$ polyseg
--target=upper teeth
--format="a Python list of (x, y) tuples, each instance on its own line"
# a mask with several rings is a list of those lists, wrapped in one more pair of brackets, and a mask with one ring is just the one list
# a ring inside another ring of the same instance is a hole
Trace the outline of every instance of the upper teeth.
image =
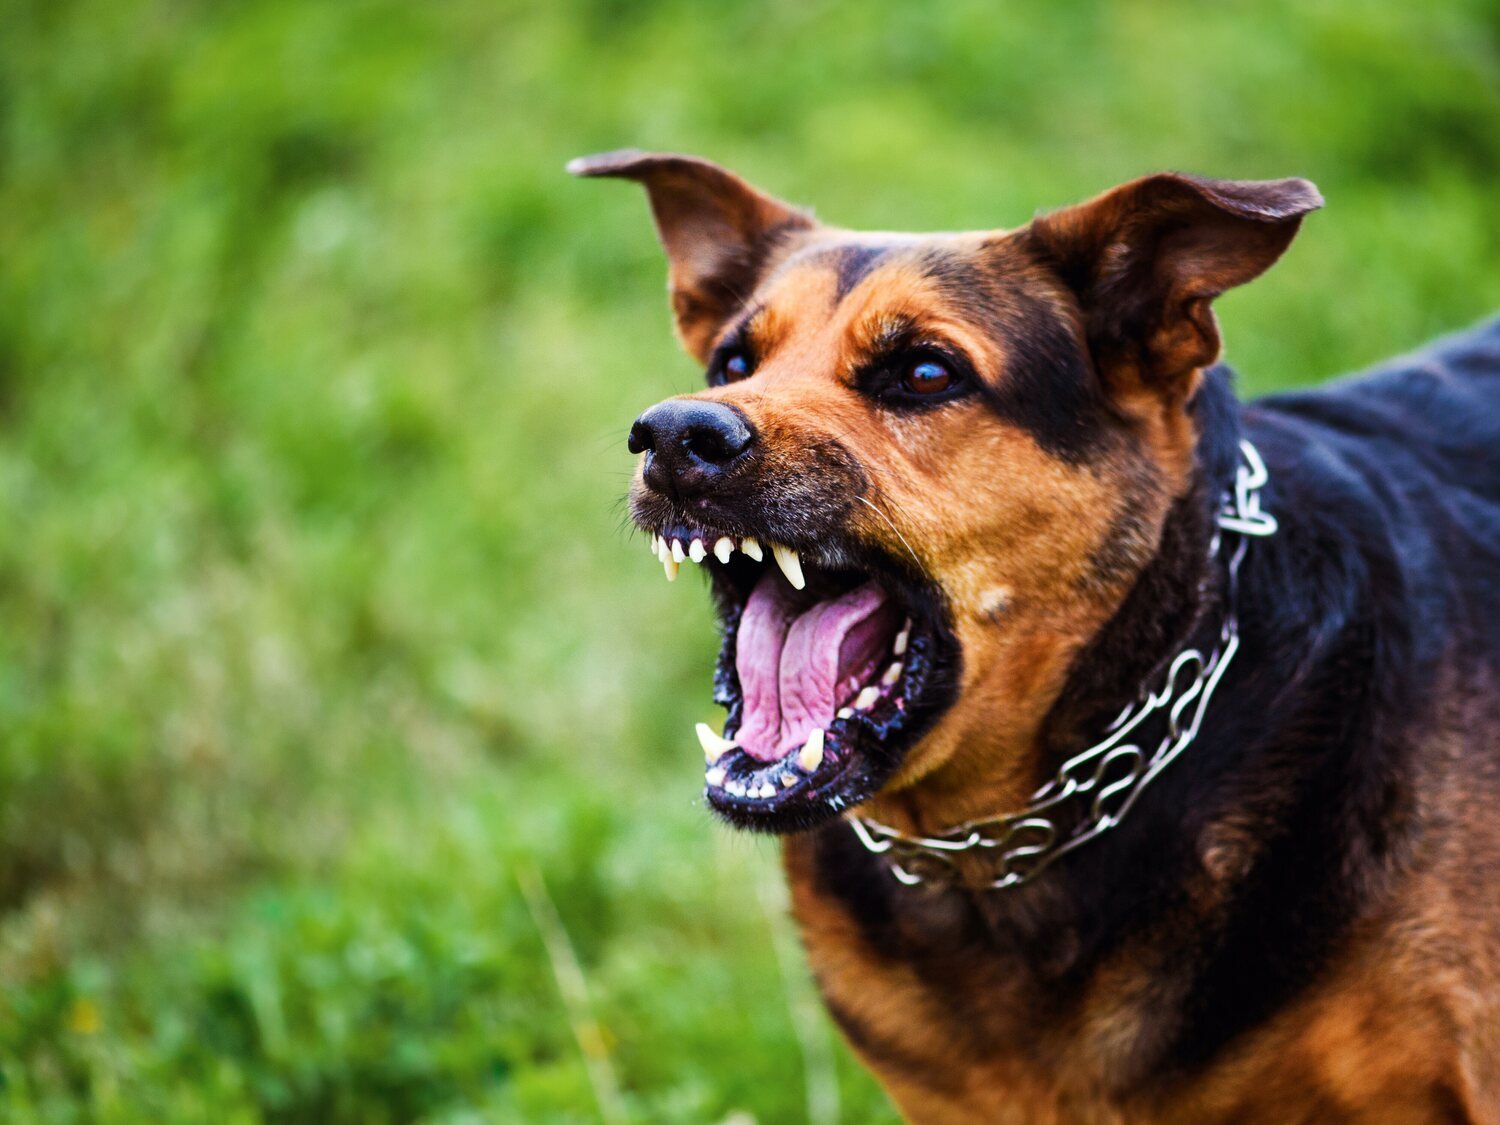
[(666, 541), (662, 536), (656, 536), (653, 540), (653, 550), (663, 565), (667, 579), (670, 581), (676, 578), (678, 571), (679, 560), (673, 558)]
[[(653, 535), (651, 542), (652, 551), (662, 561), (668, 580), (676, 578), (680, 564), (687, 560), (702, 564), (711, 552), (719, 563), (727, 565), (736, 547), (733, 539), (728, 536), (718, 536), (709, 547), (701, 536), (693, 537), (685, 548), (682, 540), (678, 538), (667, 539), (660, 535)], [(777, 544), (771, 544), (773, 556), (779, 569), (794, 588), (800, 590), (807, 586), (798, 552), (792, 548)], [(746, 536), (740, 542), (739, 548), (748, 557), (757, 562), (764, 559), (763, 549), (755, 538)]]
[(806, 584), (802, 571), (799, 557), (796, 551), (778, 544), (772, 544), (772, 550), (775, 561), (793, 588), (800, 590), (804, 588)]

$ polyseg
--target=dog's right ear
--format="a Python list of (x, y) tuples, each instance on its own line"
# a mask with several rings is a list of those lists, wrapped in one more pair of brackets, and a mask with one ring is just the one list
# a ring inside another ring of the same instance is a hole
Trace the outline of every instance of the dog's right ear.
[(678, 334), (687, 350), (704, 363), (721, 326), (747, 299), (771, 250), (787, 235), (815, 227), (812, 217), (759, 191), (720, 166), (699, 158), (625, 150), (576, 159), (567, 165), (569, 173), (589, 177), (618, 177), (640, 181), (647, 190), (655, 222), (669, 261), (669, 283)]

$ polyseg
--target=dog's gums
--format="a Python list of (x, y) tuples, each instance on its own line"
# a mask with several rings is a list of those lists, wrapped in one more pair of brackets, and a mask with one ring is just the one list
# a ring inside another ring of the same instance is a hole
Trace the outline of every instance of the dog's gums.
[(715, 698), (728, 712), (722, 736), (704, 722), (696, 730), (706, 761), (705, 794), (712, 809), (738, 826), (769, 831), (789, 831), (819, 822), (868, 798), (891, 774), (931, 713), (942, 708), (941, 677), (932, 673), (953, 658), (931, 614), (909, 607), (893, 587), (848, 566), (824, 566), (820, 554), (705, 528), (659, 528), (651, 534), (651, 550), (674, 579), (682, 562), (697, 562), (707, 571), (723, 625), (723, 644), (715, 680)]

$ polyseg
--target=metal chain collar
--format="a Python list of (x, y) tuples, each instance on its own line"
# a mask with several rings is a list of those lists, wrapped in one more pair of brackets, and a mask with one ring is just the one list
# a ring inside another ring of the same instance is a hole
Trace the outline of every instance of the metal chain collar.
[[(1151, 781), (1194, 741), (1212, 695), (1240, 647), (1236, 605), (1238, 573), (1251, 537), (1266, 537), (1278, 530), (1275, 518), (1261, 510), (1259, 491), (1269, 479), (1265, 464), (1251, 442), (1239, 441), (1243, 462), (1237, 467), (1234, 488), (1224, 496), (1210, 550), (1210, 560), (1219, 557), (1224, 531), (1238, 536), (1227, 564), (1226, 612), (1217, 643), (1208, 657), (1197, 648), (1184, 649), (1172, 660), (1157, 691), (1147, 689), (1108, 727), (1108, 737), (1065, 761), (1055, 777), (1036, 791), (1026, 808), (1008, 815), (967, 822), (932, 837), (912, 836), (858, 815), (848, 817), (857, 837), (872, 854), (888, 854), (892, 874), (906, 886), (956, 876), (955, 854), (978, 849), (995, 853), (997, 872), (992, 888), (1012, 887), (1031, 881), (1057, 859), (1119, 824)], [(1144, 720), (1163, 709), (1167, 712), (1167, 732), (1150, 756), (1131, 737)], [(1078, 826), (1064, 837), (1053, 816), (1071, 803), (1086, 808)]]

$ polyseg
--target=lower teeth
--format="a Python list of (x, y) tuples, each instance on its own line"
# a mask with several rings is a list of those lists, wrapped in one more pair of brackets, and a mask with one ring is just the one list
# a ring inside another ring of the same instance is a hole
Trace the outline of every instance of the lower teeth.
[[(721, 788), (732, 796), (743, 798), (765, 799), (775, 795), (777, 791), (773, 780), (752, 779), (749, 783), (739, 779), (729, 779), (725, 767), (713, 763), (725, 752), (739, 747), (736, 742), (716, 734), (705, 724), (699, 723), (696, 730), (709, 764), (704, 779), (710, 787)], [(899, 680), (904, 669), (903, 662), (898, 659), (887, 666), (878, 684), (870, 684), (861, 689), (850, 706), (845, 706), (836, 711), (836, 720), (851, 719), (857, 711), (870, 711), (883, 697), (882, 687), (893, 687)], [(787, 754), (782, 761), (795, 760), (806, 774), (815, 774), (825, 758), (825, 731), (815, 727), (800, 748)], [(905, 654), (912, 623), (908, 618), (894, 646), (893, 655), (899, 657)], [(792, 789), (801, 779), (793, 772), (782, 772), (773, 779), (786, 789)]]

